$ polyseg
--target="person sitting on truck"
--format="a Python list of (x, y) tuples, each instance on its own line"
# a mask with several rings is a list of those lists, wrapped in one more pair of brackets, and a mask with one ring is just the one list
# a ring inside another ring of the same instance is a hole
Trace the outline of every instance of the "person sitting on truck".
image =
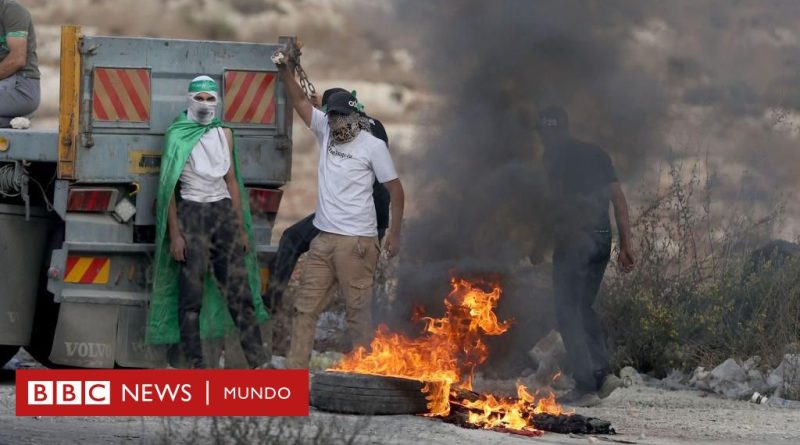
[(225, 336), (235, 324), (241, 334), (241, 344), (249, 365), (254, 368), (266, 366), (267, 359), (258, 324), (268, 318), (260, 294), (260, 278), (255, 251), (251, 215), (241, 176), (232, 131), (215, 118), (218, 96), (217, 83), (208, 76), (199, 76), (189, 84), (188, 110), (180, 114), (167, 130), (162, 158), (157, 207), (156, 228), (157, 232), (154, 285), (149, 311), (147, 339), (153, 343), (179, 343), (192, 368), (202, 368), (209, 364), (203, 360), (201, 337)]
[(350, 93), (340, 91), (332, 94), (328, 100), (325, 112), (315, 109), (293, 75), (292, 60), (286, 60), (285, 54), (280, 54), (272, 60), (278, 60), (279, 71), (294, 109), (317, 138), (320, 150), (317, 205), (314, 226), (321, 231), (311, 243), (295, 301), (287, 368), (307, 368), (311, 357), (317, 320), (329, 301), (330, 288), (338, 283), (346, 302), (347, 336), (352, 345), (365, 345), (372, 339), (371, 309), (372, 287), (379, 254), (379, 247), (375, 207), (372, 198), (372, 184), (376, 179), (385, 185), (391, 196), (391, 223), (384, 246), (389, 256), (394, 256), (398, 252), (404, 203), (404, 192), (387, 147), (383, 141), (366, 131), (366, 124), (359, 113), (358, 102)]
[(40, 101), (40, 77), (36, 49), (36, 38), (31, 15), (26, 9), (14, 0), (0, 0), (0, 128), (9, 127), (12, 118), (30, 115), (38, 108)]
[[(300, 256), (309, 250), (311, 241), (321, 232), (314, 225), (315, 213), (312, 213), (285, 230), (280, 239), (277, 252), (271, 272), (268, 292), (265, 296), (265, 303), (276, 307), (287, 287), (293, 271)], [(381, 242), (389, 224), (389, 212), (390, 200), (389, 193), (385, 186), (376, 179), (373, 184), (373, 200), (376, 211), (378, 238)], [(388, 145), (388, 136), (383, 125), (380, 121), (361, 112), (363, 118), (369, 123), (368, 131)], [(321, 101), (317, 102), (318, 96), (314, 95), (310, 98), (316, 108), (325, 109), (331, 94), (338, 92), (348, 92), (342, 88), (332, 88), (325, 91), (321, 97)]]

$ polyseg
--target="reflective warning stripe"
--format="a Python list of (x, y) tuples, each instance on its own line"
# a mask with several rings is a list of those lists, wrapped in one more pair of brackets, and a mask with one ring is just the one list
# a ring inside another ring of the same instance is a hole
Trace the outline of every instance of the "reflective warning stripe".
[(148, 69), (95, 68), (93, 75), (93, 116), (96, 121), (114, 121), (145, 122), (150, 120), (150, 73)]
[(224, 78), (224, 120), (227, 122), (257, 124), (274, 124), (276, 101), (275, 103), (276, 74), (269, 72), (241, 71), (226, 71)]
[(91, 284), (105, 284), (109, 282), (110, 266), (110, 258), (105, 258), (68, 256), (64, 282), (68, 283)]

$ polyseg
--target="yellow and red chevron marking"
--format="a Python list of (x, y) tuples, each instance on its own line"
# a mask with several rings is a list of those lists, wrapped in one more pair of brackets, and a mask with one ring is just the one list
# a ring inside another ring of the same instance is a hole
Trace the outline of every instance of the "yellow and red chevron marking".
[(110, 258), (68, 256), (64, 282), (68, 283), (91, 284), (105, 284), (109, 282), (110, 266)]
[(269, 72), (241, 71), (229, 71), (225, 71), (224, 82), (224, 118), (225, 122), (256, 124), (274, 124), (276, 104), (275, 98), (276, 78), (275, 73)]
[(93, 75), (93, 118), (98, 121), (114, 121), (145, 122), (149, 121), (151, 104), (150, 89), (150, 71), (146, 69), (95, 68)]

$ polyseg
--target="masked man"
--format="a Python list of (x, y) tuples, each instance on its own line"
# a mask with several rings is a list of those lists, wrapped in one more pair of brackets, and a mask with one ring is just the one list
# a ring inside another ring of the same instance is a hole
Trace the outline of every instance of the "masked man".
[[(277, 306), (285, 291), (299, 257), (309, 250), (311, 241), (321, 232), (313, 224), (316, 215), (312, 213), (285, 230), (280, 239), (277, 253), (270, 277), (270, 284), (268, 293), (265, 297), (265, 303)], [(389, 223), (389, 212), (390, 198), (389, 193), (385, 186), (376, 179), (373, 184), (372, 196), (376, 212), (378, 239), (382, 240)], [(388, 136), (381, 122), (362, 113), (362, 118), (367, 123), (368, 131), (388, 145)], [(316, 103), (317, 96), (313, 96), (314, 106), (321, 109), (325, 109), (332, 94), (339, 92), (348, 92), (341, 88), (332, 88), (324, 92), (319, 103)]]
[(544, 146), (544, 164), (551, 190), (555, 211), (560, 218), (553, 257), (553, 281), (557, 320), (567, 353), (567, 366), (576, 382), (576, 389), (558, 399), (563, 403), (575, 406), (590, 406), (598, 404), (622, 383), (610, 370), (606, 341), (599, 317), (593, 308), (611, 253), (611, 228), (608, 204), (613, 204), (620, 243), (619, 264), (623, 271), (630, 271), (634, 264), (627, 202), (610, 158), (600, 147), (574, 139), (570, 134), (567, 113), (560, 107), (549, 107), (541, 111), (538, 129), (540, 138)]
[(8, 127), (13, 118), (30, 114), (40, 105), (40, 77), (36, 49), (36, 38), (33, 24), (30, 13), (14, 0), (0, 0), (0, 128)]
[(254, 368), (264, 366), (267, 359), (257, 324), (267, 318), (260, 295), (260, 281), (253, 243), (250, 212), (239, 169), (232, 131), (215, 118), (218, 96), (217, 84), (208, 76), (199, 76), (190, 83), (188, 93), (188, 110), (180, 114), (167, 130), (162, 160), (157, 205), (156, 269), (148, 322), (148, 341), (154, 343), (180, 343), (184, 354), (195, 369), (205, 367), (202, 351), (201, 332), (205, 338), (225, 336), (235, 326), (240, 331), (242, 347), (249, 365)]
[(344, 91), (333, 93), (328, 100), (325, 112), (314, 108), (295, 79), (289, 62), (279, 64), (279, 71), (295, 110), (317, 138), (320, 150), (318, 177), (318, 196), (314, 226), (321, 231), (311, 243), (296, 298), (287, 366), (291, 368), (307, 368), (312, 350), (317, 319), (330, 301), (330, 288), (337, 284), (345, 298), (348, 339), (352, 345), (367, 344), (372, 337), (371, 312), (372, 286), (379, 253), (379, 246), (376, 213), (372, 195), (372, 185), (376, 179), (387, 187), (391, 200), (391, 224), (386, 236), (385, 248), (390, 256), (397, 254), (404, 203), (404, 193), (386, 144), (368, 132), (368, 125), (359, 113), (358, 102), (351, 94)]

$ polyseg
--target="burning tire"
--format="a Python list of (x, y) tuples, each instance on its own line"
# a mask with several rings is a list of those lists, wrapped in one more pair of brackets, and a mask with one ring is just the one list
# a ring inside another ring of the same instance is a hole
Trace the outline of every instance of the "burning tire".
[(410, 379), (364, 374), (333, 372), (324, 372), (315, 375), (312, 380), (310, 394), (311, 405), (321, 410), (341, 413), (356, 414), (419, 414), (427, 412), (427, 401), (422, 390), (424, 382)]

